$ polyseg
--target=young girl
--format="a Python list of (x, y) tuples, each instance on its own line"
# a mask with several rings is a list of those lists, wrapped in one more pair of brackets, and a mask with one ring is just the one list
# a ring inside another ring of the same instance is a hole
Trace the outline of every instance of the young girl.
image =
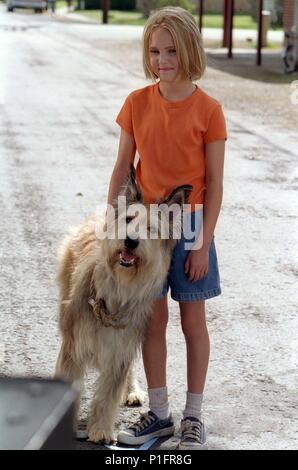
[(203, 204), (203, 242), (199, 249), (185, 249), (185, 232), (175, 247), (167, 282), (160, 297), (154, 303), (151, 319), (143, 347), (143, 361), (148, 386), (149, 410), (131, 427), (118, 433), (118, 442), (134, 445), (143, 443), (155, 436), (171, 436), (175, 429), (170, 411), (166, 381), (166, 330), (168, 319), (167, 292), (171, 286), (171, 297), (179, 303), (181, 322), (187, 349), (187, 383), (186, 402), (181, 422), (181, 438), (178, 449), (200, 449), (207, 439), (201, 411), (209, 357), (209, 340), (205, 317), (205, 300), (221, 294), (216, 254), (213, 236), (222, 201), (224, 152), (226, 136), (225, 121), (220, 104), (200, 89), (194, 82), (202, 77), (206, 64), (206, 59), (199, 30), (191, 14), (179, 7), (167, 7), (155, 12), (146, 23), (143, 36), (143, 65), (146, 77), (155, 83), (133, 92), (127, 98), (116, 120), (121, 127), (118, 157), (111, 177), (108, 200), (109, 205), (116, 198), (138, 151), (140, 158), (137, 168), (137, 180), (143, 191), (146, 202), (150, 203), (166, 196), (176, 187), (183, 184), (189, 184), (193, 186), (189, 201), (191, 205), (190, 224), (194, 223), (200, 211), (195, 212), (196, 204)]

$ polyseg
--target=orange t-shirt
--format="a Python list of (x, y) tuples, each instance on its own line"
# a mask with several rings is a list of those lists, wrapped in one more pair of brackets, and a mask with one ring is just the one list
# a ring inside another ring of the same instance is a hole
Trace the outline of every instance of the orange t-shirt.
[(227, 135), (225, 121), (221, 106), (217, 101), (198, 88), (186, 99), (172, 102), (165, 99), (160, 93), (158, 83), (132, 92), (126, 99), (115, 121), (128, 133), (133, 135), (140, 158), (137, 168), (137, 180), (143, 191), (145, 201), (151, 203), (164, 198), (176, 187), (185, 184), (191, 184), (193, 188), (188, 201), (191, 205), (192, 210), (195, 210), (195, 205), (204, 203), (205, 181), (205, 144), (219, 140), (227, 140)]

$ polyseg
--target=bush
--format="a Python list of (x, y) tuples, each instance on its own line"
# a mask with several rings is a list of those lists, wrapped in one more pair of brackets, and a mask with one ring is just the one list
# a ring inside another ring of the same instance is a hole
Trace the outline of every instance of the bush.
[(188, 1), (190, 0), (157, 0), (156, 5), (157, 8), (162, 8), (168, 6), (178, 6), (185, 9), (185, 10), (192, 11), (193, 11), (193, 5)]
[(195, 8), (193, 4), (191, 4), (189, 0), (139, 0), (137, 3), (138, 8), (143, 14), (145, 18), (149, 17), (151, 11), (154, 10), (168, 6), (179, 6), (191, 12), (195, 12)]
[[(119, 10), (130, 11), (135, 10), (136, 6), (136, 0), (110, 0), (110, 8), (114, 10)], [(85, 6), (85, 10), (98, 10), (102, 9), (102, 1), (100, 0), (84, 0)]]

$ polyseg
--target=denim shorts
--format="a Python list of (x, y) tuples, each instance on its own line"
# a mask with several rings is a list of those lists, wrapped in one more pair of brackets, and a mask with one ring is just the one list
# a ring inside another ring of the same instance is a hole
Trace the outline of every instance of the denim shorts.
[(208, 273), (202, 278), (195, 282), (190, 281), (185, 273), (184, 269), (186, 258), (199, 235), (202, 226), (203, 216), (203, 210), (193, 212), (184, 215), (183, 226), (181, 237), (178, 241), (173, 251), (171, 263), (167, 278), (163, 288), (162, 292), (158, 298), (166, 296), (170, 286), (172, 299), (181, 302), (192, 302), (209, 299), (221, 294), (220, 281), (214, 237), (213, 238), (209, 250), (209, 262)]

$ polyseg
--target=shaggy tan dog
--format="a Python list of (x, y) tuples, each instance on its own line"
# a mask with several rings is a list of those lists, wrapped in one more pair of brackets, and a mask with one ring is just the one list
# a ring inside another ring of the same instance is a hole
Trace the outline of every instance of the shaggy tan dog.
[[(152, 227), (152, 223), (142, 219), (148, 228), (158, 235), (156, 239), (133, 239), (128, 236), (122, 239), (103, 238), (98, 235), (102, 228), (106, 229), (108, 220), (101, 226), (98, 217), (93, 217), (66, 240), (61, 251), (59, 275), (60, 295), (60, 304), (59, 325), (62, 338), (62, 343), (56, 367), (56, 376), (61, 377), (72, 383), (83, 378), (86, 368), (90, 366), (98, 370), (99, 374), (89, 416), (87, 429), (89, 440), (96, 442), (113, 440), (113, 425), (121, 400), (131, 404), (142, 403), (142, 394), (134, 377), (132, 364), (142, 344), (153, 300), (160, 294), (169, 269), (172, 251), (176, 241), (173, 237), (175, 218), (167, 222), (170, 235), (168, 239), (160, 239), (161, 227), (166, 223), (161, 216), (156, 226)], [(130, 175), (122, 193), (126, 200), (127, 207), (136, 203), (142, 203), (142, 194), (136, 182), (134, 168), (131, 167)], [(162, 202), (170, 208), (175, 204), (181, 207), (186, 201), (191, 186), (183, 186), (176, 189)], [(115, 202), (116, 222), (127, 227), (134, 221)], [(145, 213), (142, 217), (149, 216), (149, 206), (143, 206)]]

